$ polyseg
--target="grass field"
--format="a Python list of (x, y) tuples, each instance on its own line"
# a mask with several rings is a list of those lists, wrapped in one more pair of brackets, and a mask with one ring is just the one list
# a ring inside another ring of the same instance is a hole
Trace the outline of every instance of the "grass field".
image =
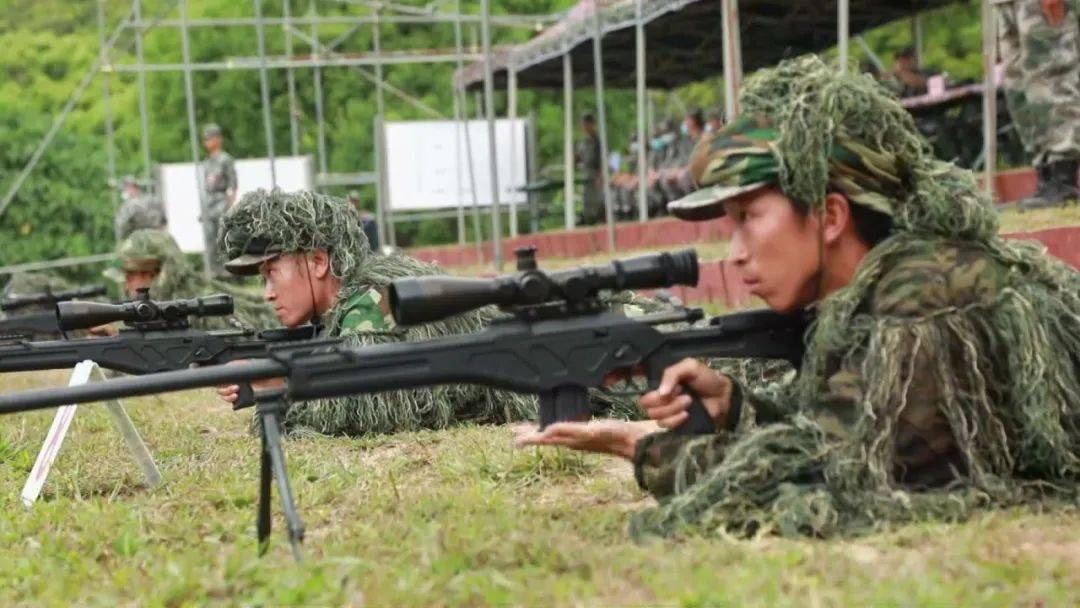
[[(257, 559), (254, 531), (259, 442), (247, 432), (249, 415), (230, 411), (207, 390), (129, 400), (127, 406), (167, 479), (165, 486), (148, 491), (102, 407), (82, 406), (40, 501), (27, 510), (18, 497), (54, 413), (50, 411), (0, 417), (0, 606), (233, 605), (471, 606), (475, 605), (898, 606), (1080, 606), (1080, 508), (1051, 514), (1020, 510), (987, 513), (963, 524), (921, 523), (847, 540), (689, 539), (636, 544), (624, 532), (630, 512), (651, 502), (635, 485), (628, 463), (552, 450), (513, 450), (510, 428), (466, 426), (442, 432), (419, 432), (361, 439), (305, 438), (286, 442), (294, 488), (308, 529), (304, 563), (294, 564), (285, 541), (283, 522), (275, 502), (275, 531), (269, 555)], [(1080, 210), (1002, 214), (1007, 231), (1080, 223)], [(4, 392), (66, 383), (67, 371), (3, 375), (0, 387)], [(702, 259), (722, 258), (722, 244), (715, 244)], [(560, 265), (603, 262), (603, 258), (562, 261)]]
[[(628, 464), (563, 452), (511, 449), (509, 428), (467, 426), (444, 432), (416, 432), (361, 440), (321, 438), (288, 441), (286, 449), (295, 489), (308, 529), (304, 563), (292, 563), (278, 512), (270, 554), (257, 560), (253, 521), (257, 487), (258, 441), (246, 433), (248, 417), (217, 404), (208, 390), (132, 400), (128, 408), (163, 470), (167, 485), (148, 492), (101, 407), (81, 408), (42, 499), (31, 509), (24, 509), (17, 496), (51, 419), (52, 411), (0, 418), (0, 605), (183, 605), (233, 603), (252, 605), (469, 605), (492, 604), (565, 605), (952, 606), (1069, 606), (1080, 602), (1080, 512), (1046, 514), (1018, 511), (993, 513), (961, 525), (922, 524), (851, 540), (685, 540), (634, 544), (624, 534), (628, 513), (649, 501), (634, 485)], [(7, 375), (5, 389), (63, 383), (65, 373)]]

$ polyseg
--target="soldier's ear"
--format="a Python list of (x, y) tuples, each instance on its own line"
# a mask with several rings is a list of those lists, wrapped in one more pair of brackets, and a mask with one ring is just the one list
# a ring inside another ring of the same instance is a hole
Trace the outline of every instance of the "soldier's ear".
[(312, 265), (312, 269), (316, 278), (321, 279), (330, 276), (331, 272), (331, 264), (330, 257), (327, 251), (319, 249), (313, 252), (311, 257)]
[(833, 243), (846, 233), (855, 234), (853, 219), (851, 213), (850, 201), (842, 193), (830, 192), (825, 197), (822, 216), (824, 223), (823, 235), (826, 243)]

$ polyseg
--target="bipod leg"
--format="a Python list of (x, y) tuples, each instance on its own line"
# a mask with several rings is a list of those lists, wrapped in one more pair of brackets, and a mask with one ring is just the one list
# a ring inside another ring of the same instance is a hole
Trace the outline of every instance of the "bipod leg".
[(257, 530), (260, 555), (264, 554), (268, 546), (271, 527), (270, 501), (272, 479), (277, 486), (286, 520), (289, 540), (293, 555), (297, 562), (301, 560), (300, 546), (304, 536), (304, 525), (299, 515), (289, 481), (281, 439), (281, 414), (287, 409), (283, 390), (277, 390), (256, 392), (257, 412), (259, 416), (262, 445), (260, 480), (260, 495), (258, 511)]

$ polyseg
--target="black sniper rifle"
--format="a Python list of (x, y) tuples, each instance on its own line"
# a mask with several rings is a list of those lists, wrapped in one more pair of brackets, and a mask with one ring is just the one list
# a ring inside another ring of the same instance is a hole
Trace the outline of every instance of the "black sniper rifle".
[(13, 295), (0, 300), (0, 310), (9, 312), (36, 305), (52, 306), (60, 302), (92, 297), (103, 296), (108, 292), (104, 285), (95, 285), (60, 291), (54, 291), (47, 289), (42, 292), (20, 295)]
[[(257, 334), (251, 329), (205, 331), (191, 328), (189, 319), (233, 314), (234, 302), (231, 296), (220, 294), (197, 298), (169, 301), (150, 300), (148, 289), (139, 289), (136, 299), (122, 304), (76, 301), (60, 302), (52, 316), (54, 325), (61, 331), (84, 329), (116, 322), (125, 323), (116, 336), (40, 341), (29, 341), (24, 339), (0, 340), (0, 373), (66, 368), (88, 359), (107, 369), (135, 375), (143, 375), (267, 356), (271, 347), (314, 338), (312, 326), (266, 330)], [(253, 394), (246, 385), (239, 402), (244, 406), (253, 404)], [(316, 342), (323, 346), (336, 344), (336, 339)]]
[[(292, 548), (296, 556), (304, 529), (293, 505), (282, 455), (264, 447), (280, 444), (278, 419), (288, 402), (462, 382), (538, 395), (541, 427), (560, 420), (586, 420), (591, 414), (586, 398), (587, 388), (602, 386), (609, 372), (630, 368), (642, 370), (652, 388), (657, 386), (665, 368), (687, 357), (768, 358), (800, 363), (807, 320), (803, 315), (788, 316), (766, 311), (753, 311), (714, 318), (708, 327), (662, 332), (654, 326), (700, 320), (703, 312), (694, 308), (633, 318), (610, 312), (599, 298), (599, 292), (696, 284), (698, 277), (697, 255), (693, 250), (644, 256), (600, 266), (548, 273), (537, 270), (533, 248), (518, 250), (518, 273), (493, 279), (469, 279), (440, 276), (400, 279), (390, 285), (390, 304), (396, 320), (403, 325), (428, 322), (489, 305), (497, 305), (511, 315), (474, 334), (445, 337), (424, 342), (382, 344), (360, 348), (343, 347), (270, 349), (268, 356), (260, 361), (118, 379), (84, 386), (39, 390), (0, 396), (0, 414), (115, 398), (284, 377), (288, 388), (258, 391), (256, 399), (263, 423), (263, 472), (260, 488), (258, 536), (263, 549), (270, 531), (270, 470), (281, 490)], [(710, 417), (696, 398), (687, 423), (674, 432), (709, 433), (716, 431)]]
[[(30, 339), (54, 338), (63, 336), (58, 326), (55, 311), (9, 316), (0, 320), (0, 340), (20, 337)], [(106, 286), (90, 286), (64, 291), (54, 291), (48, 290), (39, 293), (11, 296), (0, 301), (0, 310), (7, 312), (17, 311), (30, 306), (47, 306), (55, 309), (57, 303), (80, 298), (86, 298), (106, 295)]]

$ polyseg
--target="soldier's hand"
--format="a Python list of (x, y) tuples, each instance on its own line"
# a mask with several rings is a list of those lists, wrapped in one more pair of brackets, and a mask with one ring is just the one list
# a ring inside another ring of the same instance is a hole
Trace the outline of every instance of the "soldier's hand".
[(90, 335), (100, 337), (112, 337), (118, 335), (119, 331), (117, 327), (113, 324), (106, 324), (92, 327), (87, 330)]
[(637, 442), (645, 436), (657, 430), (656, 425), (649, 421), (633, 422), (603, 419), (586, 422), (561, 422), (550, 424), (543, 431), (515, 428), (515, 447), (547, 445), (562, 446), (577, 450), (618, 456), (629, 460), (633, 458)]
[(730, 407), (730, 400), (733, 384), (729, 377), (716, 372), (697, 359), (687, 358), (665, 370), (658, 388), (645, 394), (639, 399), (639, 403), (649, 416), (661, 427), (669, 429), (677, 427), (686, 421), (689, 415), (687, 411), (692, 402), (691, 396), (685, 392), (684, 386), (689, 388), (698, 396), (717, 428), (724, 428)]
[(1042, 10), (1048, 24), (1053, 27), (1057, 27), (1061, 25), (1065, 19), (1066, 15), (1066, 11), (1065, 0), (1042, 0)]

